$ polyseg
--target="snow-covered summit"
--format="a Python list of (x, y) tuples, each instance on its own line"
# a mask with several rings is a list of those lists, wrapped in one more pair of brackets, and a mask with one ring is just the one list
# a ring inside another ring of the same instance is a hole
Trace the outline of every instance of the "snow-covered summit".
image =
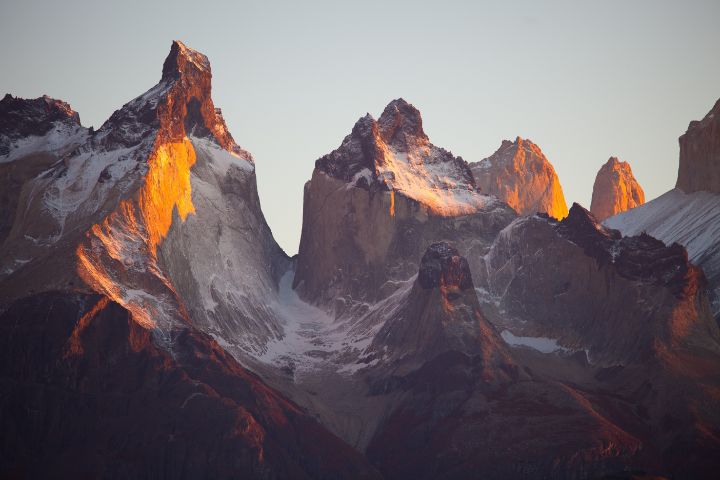
[(472, 213), (494, 201), (487, 196), (480, 194), (475, 187), (469, 166), (463, 159), (442, 148), (433, 145), (423, 130), (420, 112), (412, 105), (401, 98), (389, 103), (377, 121), (369, 113), (357, 121), (351, 132), (343, 141), (339, 148), (317, 160), (315, 165), (317, 170), (356, 187), (372, 190), (382, 190), (395, 192), (417, 201), (437, 215), (452, 216)]

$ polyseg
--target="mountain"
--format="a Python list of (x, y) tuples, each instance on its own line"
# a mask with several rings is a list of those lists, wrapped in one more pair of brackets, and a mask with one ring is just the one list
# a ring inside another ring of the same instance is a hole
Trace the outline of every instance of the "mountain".
[(1, 418), (4, 448), (0, 463), (1, 476), (80, 475), (94, 477), (216, 477), (305, 478), (377, 476), (365, 459), (237, 361), (248, 352), (263, 351), (268, 340), (280, 336), (282, 327), (273, 308), (279, 279), (291, 263), (272, 238), (259, 206), (252, 157), (235, 143), (211, 97), (211, 70), (206, 56), (174, 41), (156, 86), (116, 111), (97, 131), (80, 127), (78, 116), (63, 102), (49, 99), (23, 100), (6, 96), (2, 102), (0, 177), (9, 182), (10, 194), (2, 200), (15, 208), (2, 219), (7, 227), (0, 255), (0, 327), (4, 331), (2, 366), (3, 412), (14, 412)]
[(518, 137), (514, 142), (504, 140), (496, 152), (488, 158), (470, 164), (477, 188), (483, 193), (493, 195), (508, 204), (520, 215), (532, 215), (538, 212), (546, 213), (560, 220), (567, 215), (568, 211), (561, 185), (554, 169), (539, 147), (529, 140)]
[(507, 360), (504, 348), (504, 343), (491, 325), (484, 317), (477, 298), (469, 265), (454, 247), (445, 242), (438, 242), (430, 245), (422, 257), (418, 273), (406, 298), (399, 302), (400, 306), (389, 316), (373, 339), (369, 351), (382, 358), (382, 363), (391, 365), (395, 374), (400, 370), (409, 370), (420, 367), (424, 362), (447, 352), (457, 352), (469, 355), (481, 355), (488, 363), (497, 364)]
[(590, 210), (600, 222), (607, 218), (641, 205), (646, 201), (643, 190), (633, 175), (629, 162), (621, 162), (616, 157), (612, 157), (599, 169), (594, 183)]
[[(278, 247), (264, 218), (257, 193), (254, 158), (234, 141), (211, 97), (212, 73), (206, 56), (174, 41), (158, 84), (114, 113), (98, 130), (84, 128), (68, 104), (45, 97), (29, 101), (6, 96), (0, 103), (0, 334), (0, 477), (295, 478), (713, 478), (720, 467), (720, 328), (711, 313), (712, 262), (694, 266), (692, 247), (665, 243), (644, 232), (624, 237), (577, 204), (562, 215), (520, 211), (479, 189), (471, 165), (429, 141), (418, 109), (401, 99), (392, 101), (378, 118), (363, 116), (337, 149), (319, 159), (305, 188), (301, 250), (291, 259)], [(538, 148), (521, 139), (507, 145), (510, 184), (537, 197), (557, 180)], [(683, 214), (691, 226), (712, 224), (714, 192), (695, 192)], [(653, 202), (624, 213), (647, 211)]]
[(720, 151), (720, 130), (717, 119), (720, 114), (720, 100), (702, 121), (693, 121), (685, 134), (680, 137), (680, 164), (677, 183), (677, 187), (640, 207), (607, 219), (604, 223), (628, 236), (646, 232), (668, 244), (678, 242), (686, 248), (691, 262), (702, 268), (708, 280), (714, 314), (720, 322), (720, 244), (717, 240), (720, 236), (720, 190), (716, 181), (720, 170), (718, 155)]
[(358, 120), (351, 132), (336, 150), (316, 161), (311, 180), (305, 186), (302, 232), (293, 286), (303, 299), (331, 310), (339, 317), (344, 313), (385, 298), (416, 273), (420, 258), (429, 243), (452, 238), (463, 250), (487, 248), (489, 242), (514, 216), (510, 209), (493, 197), (481, 194), (474, 185), (472, 172), (465, 160), (431, 144), (423, 129), (420, 112), (404, 100), (398, 99), (389, 103), (377, 121), (369, 115)]
[[(370, 394), (375, 397), (394, 396), (367, 447), (367, 455), (387, 478), (629, 478), (630, 472), (652, 478), (677, 475), (705, 477), (716, 468), (711, 455), (720, 445), (712, 432), (718, 425), (711, 398), (720, 378), (718, 328), (711, 319), (701, 289), (696, 288), (703, 275), (688, 263), (681, 247), (668, 248), (650, 237), (624, 238), (599, 226), (589, 213), (575, 204), (564, 221), (538, 216), (519, 218), (502, 232), (490, 253), (492, 277), (503, 294), (500, 300), (505, 324), (495, 317), (490, 324), (472, 291), (473, 280), (466, 260), (453, 248), (443, 242), (429, 246), (412, 289), (405, 293), (371, 344), (372, 365), (364, 371), (370, 383)], [(584, 292), (595, 285), (603, 291)], [(499, 249), (509, 248), (501, 260)]]
[(720, 100), (718, 100), (713, 107), (701, 121), (692, 121), (685, 134), (679, 138), (680, 150), (680, 157), (676, 187), (689, 194), (699, 191), (707, 191), (720, 194)]

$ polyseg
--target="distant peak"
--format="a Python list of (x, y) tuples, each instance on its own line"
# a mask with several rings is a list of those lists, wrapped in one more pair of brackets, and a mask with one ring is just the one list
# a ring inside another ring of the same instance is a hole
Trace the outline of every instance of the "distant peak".
[(624, 162), (619, 159), (619, 158), (615, 156), (611, 156), (608, 160), (605, 165), (607, 166), (611, 166), (624, 165), (628, 162)]
[(205, 55), (187, 46), (180, 41), (176, 40), (172, 44), (170, 51), (163, 65), (162, 80), (168, 80), (177, 79), (186, 75), (209, 75), (211, 71), (209, 60)]
[(416, 107), (401, 98), (399, 98), (390, 102), (384, 110), (378, 121), (380, 132), (384, 140), (389, 143), (396, 141), (406, 144), (408, 140), (412, 138), (416, 139), (429, 140), (423, 129), (421, 113)]
[(14, 136), (44, 135), (56, 121), (79, 126), (80, 120), (78, 113), (73, 110), (68, 103), (50, 97), (46, 95), (33, 99), (25, 99), (6, 94), (0, 101), (0, 136)]

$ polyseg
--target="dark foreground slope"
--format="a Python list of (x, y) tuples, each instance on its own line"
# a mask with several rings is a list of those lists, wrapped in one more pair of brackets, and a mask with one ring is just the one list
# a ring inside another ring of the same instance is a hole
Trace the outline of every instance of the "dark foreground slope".
[(177, 332), (171, 352), (158, 347), (151, 332), (139, 325), (124, 308), (102, 296), (59, 293), (45, 293), (16, 302), (0, 318), (0, 433), (0, 478), (373, 478), (378, 477), (360, 455), (328, 432), (324, 428), (245, 369), (209, 337), (190, 327)]

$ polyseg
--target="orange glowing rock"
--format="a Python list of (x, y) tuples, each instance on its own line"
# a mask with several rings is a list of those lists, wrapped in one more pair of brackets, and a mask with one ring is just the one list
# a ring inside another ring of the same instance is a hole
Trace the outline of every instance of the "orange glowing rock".
[[(220, 113), (214, 106), (210, 97), (210, 67), (206, 57), (178, 42), (174, 42), (164, 66), (160, 84), (140, 98), (156, 117), (159, 124), (146, 160), (147, 167), (140, 187), (127, 198), (121, 200), (115, 210), (87, 231), (84, 239), (77, 247), (77, 271), (85, 283), (96, 291), (107, 296), (130, 311), (135, 321), (147, 328), (168, 327), (179, 318), (187, 320), (187, 313), (173, 286), (158, 264), (157, 249), (171, 228), (175, 210), (182, 222), (195, 211), (190, 180), (191, 170), (196, 160), (196, 152), (187, 134), (208, 136), (223, 148), (250, 161), (252, 157), (237, 146), (226, 128)], [(117, 115), (122, 123), (126, 117), (134, 121), (135, 115)], [(131, 102), (128, 108), (138, 109), (137, 103)], [(157, 98), (151, 99), (152, 92), (160, 92)], [(122, 131), (127, 130), (121, 122), (117, 127)]]
[(529, 140), (518, 137), (514, 142), (505, 140), (497, 151), (490, 157), (470, 164), (477, 187), (481, 192), (495, 196), (509, 205), (520, 215), (532, 215), (538, 212), (543, 212), (558, 219), (566, 218), (568, 210), (561, 185), (554, 168), (538, 146)]

